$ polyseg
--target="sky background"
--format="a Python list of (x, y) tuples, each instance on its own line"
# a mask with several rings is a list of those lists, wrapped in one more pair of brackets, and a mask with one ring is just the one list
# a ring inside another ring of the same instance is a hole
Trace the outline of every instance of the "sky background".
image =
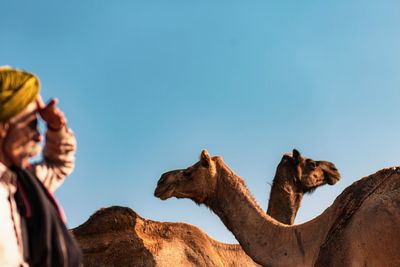
[(187, 167), (197, 161), (201, 150), (205, 148), (213, 155), (221, 155), (234, 172), (244, 178), (250, 190), (264, 209), (267, 205), (271, 182), (282, 154), (296, 148), (309, 158), (333, 161), (342, 173), (342, 180), (334, 187), (326, 186), (305, 197), (296, 220), (298, 224), (312, 219), (329, 206), (342, 190), (356, 180), (384, 167), (400, 165), (399, 119), (400, 87), (400, 3), (396, 1), (209, 1), (180, 0), (158, 1), (75, 1), (2, 1), (0, 21), (0, 64), (22, 68), (40, 75), (43, 99), (58, 98), (78, 141), (76, 169), (56, 194), (67, 214), (69, 227), (74, 227), (82, 223), (99, 208), (115, 205), (128, 206), (145, 218), (162, 221), (181, 221), (196, 225), (215, 239), (226, 242), (237, 242), (216, 216), (208, 208), (195, 206), (190, 200), (159, 200), (152, 195), (161, 173), (174, 169)]

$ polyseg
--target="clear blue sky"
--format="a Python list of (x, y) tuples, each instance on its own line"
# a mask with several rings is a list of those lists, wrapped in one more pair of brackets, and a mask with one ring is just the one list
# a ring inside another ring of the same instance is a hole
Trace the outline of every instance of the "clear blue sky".
[(322, 212), (344, 188), (357, 179), (388, 166), (399, 165), (400, 97), (400, 5), (398, 1), (260, 1), (127, 1), (2, 1), (0, 21), (0, 65), (10, 65), (32, 71), (41, 77), (43, 98), (57, 96), (79, 143), (76, 170), (56, 193), (68, 216), (70, 228), (82, 224), (96, 209), (113, 205), (129, 206), (146, 218), (164, 221), (185, 221), (196, 225), (218, 240), (229, 242), (235, 241), (216, 216), (204, 207), (198, 207), (188, 200), (169, 200), (163, 202), (152, 196), (157, 180), (164, 171), (186, 167), (197, 161), (201, 149), (206, 148), (213, 155), (221, 155), (232, 169), (245, 180), (261, 206), (266, 207), (272, 178), (282, 154), (297, 148), (307, 157), (334, 161), (344, 177), (335, 187), (325, 187), (305, 198), (296, 222), (307, 221)]

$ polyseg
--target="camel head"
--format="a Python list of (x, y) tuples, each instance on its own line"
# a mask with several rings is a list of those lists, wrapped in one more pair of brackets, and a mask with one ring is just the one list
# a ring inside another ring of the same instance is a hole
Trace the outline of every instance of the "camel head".
[(318, 187), (326, 184), (333, 185), (340, 180), (340, 174), (339, 172), (333, 163), (326, 161), (316, 161), (312, 159), (303, 157), (298, 150), (294, 149), (292, 154), (285, 154), (282, 159), (277, 168), (275, 179), (285, 179), (287, 182), (292, 183), (297, 192), (302, 193), (307, 193), (311, 192)]
[(154, 193), (155, 196), (163, 200), (173, 197), (180, 198), (189, 198), (198, 203), (203, 203), (212, 192), (213, 194), (217, 181), (217, 173), (216, 162), (219, 157), (211, 157), (205, 149), (201, 153), (199, 161), (193, 165), (185, 169), (176, 170), (164, 173), (160, 178)]

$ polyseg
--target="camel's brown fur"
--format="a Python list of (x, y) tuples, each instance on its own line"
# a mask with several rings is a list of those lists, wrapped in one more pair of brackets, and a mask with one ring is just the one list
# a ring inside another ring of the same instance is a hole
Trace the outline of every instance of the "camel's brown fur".
[(199, 162), (187, 169), (168, 172), (161, 177), (155, 194), (163, 200), (174, 196), (178, 198), (189, 198), (198, 203), (207, 205), (218, 215), (227, 227), (236, 237), (244, 249), (255, 261), (265, 266), (400, 266), (400, 255), (398, 251), (400, 244), (400, 168), (395, 168), (390, 171), (384, 170), (356, 182), (343, 192), (328, 209), (315, 219), (301, 225), (291, 226), (281, 224), (266, 214), (262, 210), (251, 196), (242, 179), (233, 173), (220, 157), (210, 157), (207, 152), (203, 151)]
[[(352, 218), (357, 211), (361, 208), (364, 209), (363, 204), (372, 195), (378, 193), (378, 198), (373, 201), (379, 201), (379, 194), (385, 192), (388, 188), (386, 187), (397, 188), (395, 191), (399, 191), (400, 185), (400, 180), (395, 181), (395, 183), (392, 183), (391, 176), (400, 173), (400, 169), (394, 168), (388, 168), (377, 172), (371, 176), (358, 180), (349, 187), (345, 189), (339, 197), (335, 201), (338, 205), (336, 212), (338, 215), (328, 232), (326, 239), (322, 244), (316, 261), (315, 266), (325, 267), (326, 266), (346, 266), (352, 264), (348, 257), (352, 255), (344, 255), (340, 252), (344, 251), (343, 244), (348, 236), (346, 229), (349, 225), (353, 223)], [(400, 208), (400, 198), (391, 203), (397, 205), (397, 208)], [(396, 267), (400, 262), (400, 256), (396, 261)], [(385, 232), (382, 232), (381, 241), (384, 238)], [(354, 242), (360, 242), (360, 240), (354, 240)], [(388, 250), (394, 250), (390, 246)], [(331, 255), (339, 255), (333, 258)], [(370, 199), (373, 199), (377, 196), (374, 196)], [(356, 221), (360, 219), (357, 217)], [(381, 223), (384, 225), (385, 221)]]
[(221, 243), (212, 239), (196, 227), (188, 224), (151, 221), (141, 217), (132, 210), (124, 207), (111, 207), (97, 211), (87, 222), (72, 230), (82, 248), (84, 255), (84, 266), (119, 266), (123, 267), (132, 266), (141, 266), (145, 267), (156, 266), (248, 266), (258, 266), (245, 253), (240, 246)]
[[(243, 251), (239, 245), (224, 244), (213, 240), (197, 228), (189, 224), (158, 222), (144, 219), (129, 208), (118, 207), (104, 208), (95, 213), (87, 222), (73, 230), (83, 249), (84, 254), (85, 266), (252, 266), (256, 265)], [(290, 175), (292, 173), (283, 171), (291, 164), (287, 160), (287, 154), (278, 167), (281, 175), (276, 175), (272, 185), (270, 203), (280, 203), (280, 209), (270, 209), (275, 213), (270, 215), (275, 216), (284, 223), (291, 224), (290, 220), (294, 218), (300, 205), (293, 208), (291, 202), (287, 202), (288, 195), (293, 193), (300, 194), (307, 192), (307, 187), (314, 183), (311, 187), (315, 188), (328, 182), (324, 180), (310, 181), (311, 178), (304, 175), (302, 179), (296, 179)], [(304, 173), (310, 164), (309, 159), (305, 165), (306, 160), (297, 151), (297, 166), (301, 166)], [(287, 212), (288, 209), (293, 213)]]
[(301, 156), (299, 151), (294, 149), (292, 154), (285, 154), (278, 166), (273, 181), (271, 189), (267, 213), (274, 218), (281, 222), (289, 225), (293, 224), (302, 199), (304, 194), (312, 192), (318, 187), (327, 184), (333, 185), (340, 179), (340, 175), (337, 169), (333, 163), (326, 161), (317, 161)]

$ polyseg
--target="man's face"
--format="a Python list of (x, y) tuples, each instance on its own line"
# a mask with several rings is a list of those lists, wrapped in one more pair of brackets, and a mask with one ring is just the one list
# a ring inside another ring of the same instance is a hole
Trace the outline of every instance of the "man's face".
[(27, 167), (31, 158), (35, 156), (41, 151), (40, 142), (42, 138), (37, 125), (38, 121), (37, 116), (37, 105), (35, 101), (28, 105), (26, 109), (9, 121), (7, 132), (4, 141), (4, 152), (10, 162), (10, 165), (14, 165), (20, 167)]

